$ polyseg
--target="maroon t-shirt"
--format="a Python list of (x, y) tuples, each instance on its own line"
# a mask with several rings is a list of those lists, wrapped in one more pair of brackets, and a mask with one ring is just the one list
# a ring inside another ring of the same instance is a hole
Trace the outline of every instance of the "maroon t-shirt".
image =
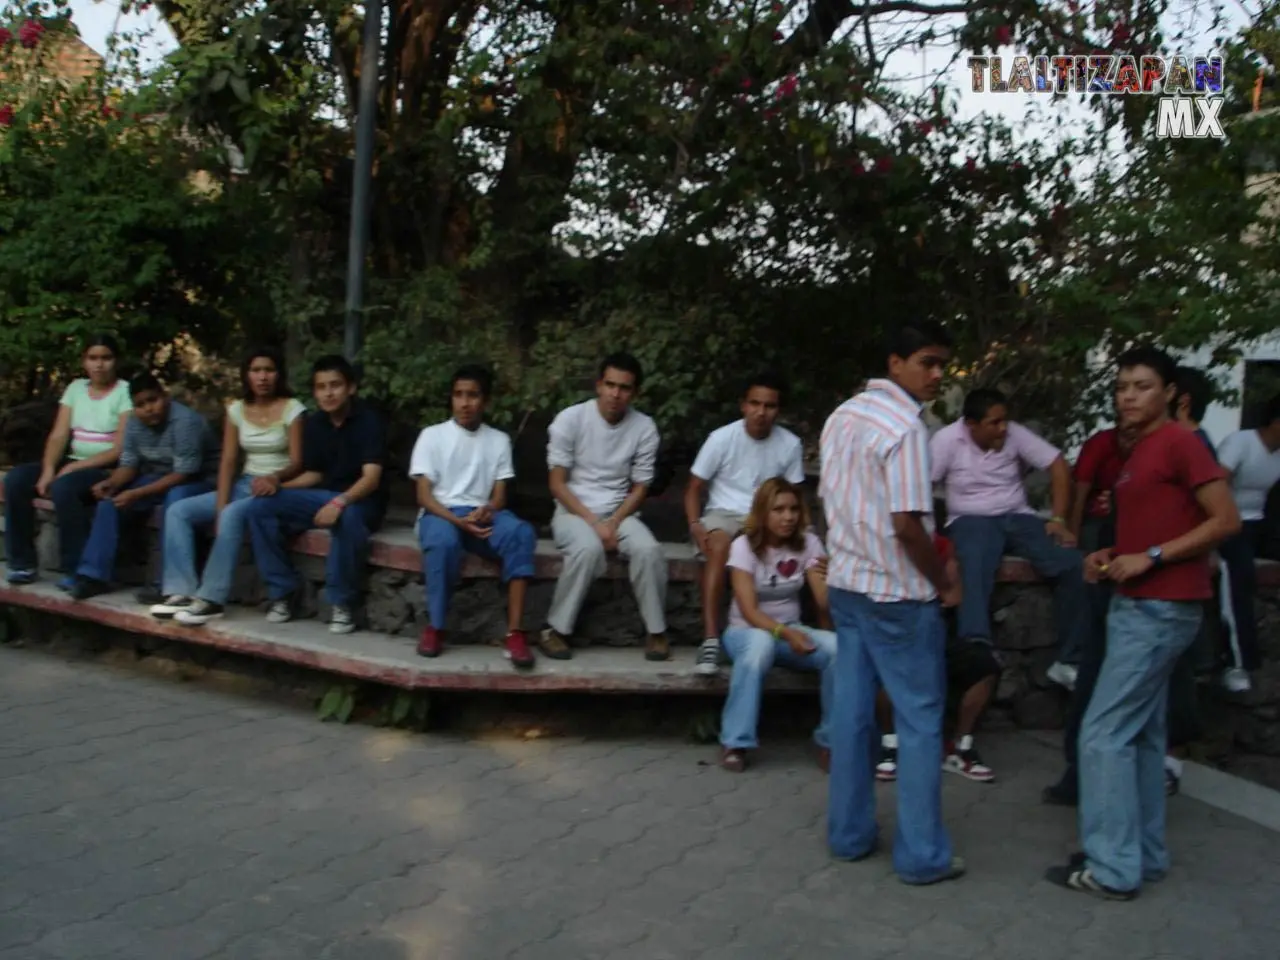
[[(1227, 476), (1197, 435), (1171, 422), (1140, 438), (1125, 463), (1114, 489), (1116, 512), (1116, 554), (1144, 554), (1149, 548), (1171, 541), (1200, 525), (1207, 517), (1195, 498), (1196, 488)], [(1123, 595), (1138, 598), (1184, 601), (1204, 600), (1213, 597), (1207, 554), (1184, 561), (1167, 563), (1142, 577), (1118, 586)]]
[(1111, 512), (1105, 504), (1105, 495), (1111, 493), (1124, 465), (1125, 458), (1120, 448), (1117, 429), (1112, 428), (1100, 432), (1090, 437), (1083, 445), (1078, 457), (1074, 472), (1076, 483), (1090, 483), (1090, 491), (1086, 506), (1087, 516), (1104, 519)]

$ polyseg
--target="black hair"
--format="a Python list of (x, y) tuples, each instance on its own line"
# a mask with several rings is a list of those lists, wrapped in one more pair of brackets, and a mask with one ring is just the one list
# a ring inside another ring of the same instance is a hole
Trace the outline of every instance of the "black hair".
[(1007, 398), (1001, 391), (991, 388), (980, 388), (972, 391), (965, 397), (962, 409), (963, 418), (968, 421), (979, 422), (983, 420), (994, 406), (1008, 406)]
[(479, 386), (482, 397), (487, 400), (491, 397), (494, 377), (491, 371), (482, 365), (476, 364), (466, 364), (456, 369), (450, 381), (449, 400), (450, 410), (452, 394), (459, 381), (473, 381)]
[(98, 333), (87, 338), (84, 342), (81, 351), (82, 355), (95, 347), (105, 347), (110, 351), (115, 359), (119, 360), (121, 353), (118, 342), (115, 337), (105, 333)]
[(762, 387), (777, 392), (779, 405), (783, 402), (788, 390), (788, 383), (782, 375), (772, 370), (767, 370), (759, 372), (743, 381), (743, 389), (742, 394), (744, 399), (753, 387)]
[(139, 394), (153, 391), (162, 394), (166, 392), (164, 386), (158, 377), (149, 371), (140, 371), (130, 379), (130, 398), (136, 400)]
[(1177, 365), (1167, 353), (1154, 346), (1144, 345), (1128, 349), (1119, 356), (1116, 362), (1119, 371), (1139, 366), (1147, 367), (1157, 373), (1165, 387), (1177, 383)]
[(260, 345), (249, 350), (243, 357), (240, 368), (240, 375), (244, 402), (252, 404), (255, 399), (249, 383), (249, 372), (254, 359), (263, 358), (271, 360), (277, 370), (276, 398), (291, 398), (294, 394), (288, 382), (287, 367), (283, 352), (280, 348), (273, 345)]
[(323, 372), (337, 372), (353, 387), (358, 385), (357, 373), (351, 363), (343, 356), (336, 354), (328, 354), (317, 359), (312, 366), (311, 377), (313, 383), (316, 375)]
[(1280, 419), (1280, 394), (1276, 394), (1262, 406), (1262, 415), (1260, 419), (1260, 424), (1265, 427), (1270, 425)]
[(949, 334), (938, 324), (931, 321), (910, 321), (892, 328), (886, 337), (885, 350), (886, 365), (890, 357), (896, 356), (905, 360), (917, 352), (929, 346), (952, 347), (952, 340)]
[(1189, 417), (1198, 424), (1204, 417), (1213, 394), (1211, 382), (1204, 372), (1195, 368), (1184, 366), (1178, 366), (1175, 371), (1174, 378), (1176, 388), (1170, 416), (1176, 416), (1176, 407), (1183, 396), (1189, 397)]
[(642, 385), (643, 375), (641, 364), (635, 356), (627, 352), (617, 352), (606, 356), (599, 366), (597, 380), (603, 379), (607, 369), (613, 368), (633, 375), (635, 382), (634, 387), (638, 391)]

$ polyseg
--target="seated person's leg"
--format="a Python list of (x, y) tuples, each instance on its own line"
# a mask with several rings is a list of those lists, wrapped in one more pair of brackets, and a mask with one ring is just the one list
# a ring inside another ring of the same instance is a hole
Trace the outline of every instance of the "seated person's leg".
[(994, 774), (982, 760), (973, 744), (973, 734), (978, 721), (993, 698), (1002, 669), (993, 649), (989, 644), (975, 641), (952, 641), (947, 646), (947, 671), (951, 686), (961, 693), (953, 739), (947, 746), (944, 769), (960, 774), (970, 779), (986, 782), (994, 779)]
[[(98, 501), (89, 538), (84, 548), (76, 574), (76, 583), (69, 592), (74, 599), (86, 599), (109, 590), (114, 577), (122, 514), (131, 518), (147, 518), (159, 503), (159, 498), (151, 497), (131, 500), (123, 506), (117, 506), (118, 493), (116, 497)], [(151, 484), (160, 478), (154, 476), (136, 477), (121, 493)]]
[(269, 605), (267, 618), (270, 622), (282, 623), (292, 619), (300, 579), (291, 563), (285, 539), (286, 533), (307, 529), (314, 524), (315, 514), (333, 498), (333, 492), (311, 489), (283, 489), (270, 497), (254, 497), (246, 511), (246, 520), (251, 539), (255, 562), (266, 586)]
[(743, 751), (758, 747), (757, 728), (763, 681), (774, 662), (777, 643), (768, 632), (753, 627), (728, 627), (723, 636), (725, 648), (733, 663), (729, 692), (723, 708), (721, 724), (722, 765), (736, 773), (747, 765)]
[(342, 634), (349, 633), (355, 629), (354, 612), (360, 598), (360, 587), (366, 561), (368, 540), (380, 519), (367, 501), (359, 501), (344, 508), (331, 531), (331, 543), (326, 565), (326, 595), (332, 607), (330, 632)]
[(531, 668), (535, 661), (522, 628), (527, 586), (535, 571), (536, 535), (533, 526), (506, 509), (494, 514), (491, 535), (487, 540), (464, 539), (464, 547), (495, 557), (501, 564), (501, 576), (508, 589), (507, 632), (504, 642), (505, 654), (517, 668)]
[(714, 675), (718, 670), (720, 659), (720, 633), (726, 606), (725, 599), (727, 575), (726, 569), (731, 542), (742, 530), (741, 518), (719, 512), (707, 514), (701, 521), (708, 533), (701, 588), (704, 640), (699, 649), (695, 662), (695, 671), (704, 675)]
[(92, 468), (70, 472), (55, 479), (50, 488), (50, 498), (53, 502), (57, 518), (60, 568), (64, 575), (59, 588), (70, 589), (91, 529), (96, 502), (92, 494), (92, 487), (109, 476), (109, 471)]
[[(1091, 625), (1089, 586), (1083, 579), (1083, 555), (1080, 550), (1059, 545), (1046, 531), (1044, 521), (1035, 515), (1017, 515), (1009, 519), (1009, 549), (1016, 555), (1027, 559), (1037, 574), (1054, 582), (1054, 601), (1059, 645), (1058, 662), (1055, 666), (1078, 667)], [(1077, 680), (1075, 671), (1054, 669), (1049, 678), (1071, 689)]]
[(981, 517), (963, 516), (955, 519), (947, 528), (947, 534), (952, 541), (961, 572), (963, 593), (958, 615), (958, 633), (962, 639), (991, 639), (990, 604), (996, 576), (1005, 550), (1005, 535), (1001, 517)]
[[(189, 600), (194, 597), (199, 586), (197, 566), (196, 528), (211, 525), (216, 518), (216, 493), (209, 492), (198, 496), (187, 497), (166, 507), (162, 527), (162, 576), (161, 591), (167, 600)], [(164, 605), (167, 612), (151, 611), (156, 615), (164, 618), (176, 615), (177, 609), (185, 609), (188, 603)]]
[(558, 508), (552, 520), (552, 531), (555, 544), (563, 557), (563, 565), (555, 586), (547, 621), (547, 629), (540, 634), (539, 645), (545, 655), (554, 659), (569, 659), (573, 654), (564, 639), (572, 635), (583, 604), (594, 580), (603, 575), (606, 569), (606, 552), (599, 536), (587, 521)]
[(670, 659), (670, 646), (666, 636), (665, 606), (668, 584), (668, 572), (665, 551), (645, 524), (636, 515), (626, 517), (618, 527), (619, 553), (627, 559), (629, 577), (647, 634), (644, 658), (653, 661), (664, 661)]
[(837, 644), (836, 635), (830, 631), (797, 624), (798, 629), (809, 637), (815, 647), (811, 653), (804, 655), (797, 654), (789, 645), (782, 641), (775, 642), (775, 663), (796, 670), (821, 672), (820, 696), (821, 714), (819, 725), (815, 730), (813, 738), (818, 747), (825, 751), (830, 748), (829, 727), (830, 710), (834, 697), (834, 687), (835, 681), (834, 668)]
[(30, 463), (17, 466), (7, 472), (4, 479), (5, 545), (8, 581), (15, 584), (31, 583), (35, 578), (38, 564), (35, 550), (36, 514), (34, 502), (37, 484), (43, 471), (42, 463)]
[(428, 623), (424, 626), (417, 650), (421, 656), (436, 657), (443, 651), (443, 633), (446, 625), (452, 592), (457, 581), (462, 559), (462, 531), (457, 525), (442, 517), (427, 513), (418, 520), (418, 536), (423, 555), (424, 588)]

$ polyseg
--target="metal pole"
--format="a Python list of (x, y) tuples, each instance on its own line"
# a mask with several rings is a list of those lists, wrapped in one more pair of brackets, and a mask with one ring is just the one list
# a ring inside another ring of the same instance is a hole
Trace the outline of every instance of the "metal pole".
[(365, 270), (369, 228), (371, 183), (376, 123), (381, 35), (381, 0), (365, 0), (365, 17), (362, 43), (355, 143), (344, 338), (344, 354), (352, 363), (356, 362), (363, 342), (362, 317)]

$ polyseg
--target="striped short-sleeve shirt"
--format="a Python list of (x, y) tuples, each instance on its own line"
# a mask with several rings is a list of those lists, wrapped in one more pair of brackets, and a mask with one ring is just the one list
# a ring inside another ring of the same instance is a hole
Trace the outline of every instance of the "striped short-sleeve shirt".
[(933, 509), (928, 432), (918, 403), (904, 389), (887, 379), (872, 379), (864, 391), (839, 406), (828, 419), (822, 432), (820, 493), (828, 521), (829, 586), (862, 594), (877, 602), (930, 601), (938, 596), (933, 586), (913, 564), (893, 530), (893, 513), (923, 513), (926, 529), (933, 532)]

